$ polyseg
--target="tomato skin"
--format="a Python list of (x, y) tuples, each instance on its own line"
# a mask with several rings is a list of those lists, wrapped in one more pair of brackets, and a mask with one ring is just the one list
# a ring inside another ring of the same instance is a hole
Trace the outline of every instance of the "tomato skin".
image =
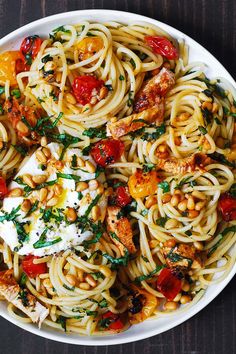
[(177, 295), (181, 290), (182, 284), (181, 280), (174, 275), (172, 270), (168, 268), (164, 268), (160, 273), (157, 280), (157, 289), (170, 301), (172, 301)]
[(179, 56), (177, 48), (166, 38), (158, 36), (146, 36), (145, 39), (146, 43), (152, 48), (154, 52), (161, 55), (170, 60), (174, 60), (178, 59)]
[(33, 263), (34, 259), (37, 259), (41, 257), (31, 256), (33, 255), (29, 255), (23, 258), (22, 265), (23, 270), (29, 277), (34, 278), (38, 275), (42, 274), (47, 272), (47, 267), (46, 263), (35, 264)]
[(236, 220), (236, 198), (235, 198), (228, 193), (224, 193), (220, 198), (218, 205), (218, 207), (222, 214), (222, 217), (224, 221), (229, 221)]
[(111, 322), (108, 327), (108, 330), (121, 330), (124, 326), (124, 325), (120, 319), (119, 315), (117, 314), (115, 314), (110, 311), (109, 311), (102, 315), (103, 320), (104, 319), (109, 318), (109, 319)]
[(8, 189), (7, 188), (6, 183), (3, 177), (0, 177), (0, 199), (4, 198), (7, 194), (8, 193)]
[(19, 73), (26, 71), (29, 71), (30, 67), (26, 62), (25, 59), (21, 58), (23, 59), (20, 58), (16, 60), (15, 69), (16, 76)]
[(129, 192), (132, 197), (136, 199), (136, 198), (140, 198), (155, 194), (157, 187), (158, 184), (161, 180), (162, 179), (158, 176), (156, 171), (151, 171), (148, 173), (144, 173), (139, 169), (130, 177), (128, 182)]
[(132, 201), (132, 199), (129, 193), (128, 188), (129, 187), (124, 186), (120, 186), (115, 189), (115, 201), (118, 206), (123, 207), (131, 203)]
[(5, 84), (6, 80), (10, 80), (10, 85), (13, 86), (17, 84), (16, 75), (16, 62), (18, 59), (22, 59), (22, 55), (20, 51), (7, 51), (0, 54), (0, 84)]
[(95, 144), (95, 145), (91, 150), (91, 155), (96, 163), (100, 166), (104, 167), (109, 164), (113, 163), (119, 159), (124, 151), (124, 143), (119, 140), (111, 139), (103, 139)]
[(99, 80), (93, 76), (85, 75), (83, 75), (75, 78), (72, 85), (73, 92), (76, 98), (77, 102), (83, 105), (90, 103), (91, 99), (94, 94), (96, 95), (104, 84), (103, 80)]
[[(20, 50), (22, 54), (26, 57), (27, 61), (31, 61), (29, 59), (34, 59), (37, 55), (40, 49), (42, 43), (42, 39), (38, 36), (36, 35), (32, 35), (34, 36), (29, 36), (25, 38), (24, 39), (21, 44)], [(28, 58), (27, 57), (28, 55)]]

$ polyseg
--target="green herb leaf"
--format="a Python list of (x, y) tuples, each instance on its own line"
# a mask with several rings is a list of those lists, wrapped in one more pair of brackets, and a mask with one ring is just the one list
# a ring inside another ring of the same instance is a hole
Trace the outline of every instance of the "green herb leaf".
[(141, 211), (141, 215), (144, 216), (148, 215), (148, 211), (149, 213), (148, 209), (144, 209)]
[(95, 205), (97, 205), (98, 202), (102, 195), (100, 194), (98, 194), (93, 200), (87, 209), (84, 214), (86, 218), (87, 216), (88, 218), (88, 216), (90, 213), (92, 209)]
[(82, 177), (73, 174), (57, 173), (57, 178), (61, 178), (65, 179), (74, 180), (77, 182), (79, 182), (81, 178)]
[(149, 163), (145, 164), (143, 164), (143, 172), (146, 173), (150, 172), (155, 169), (155, 164)]
[(57, 243), (61, 241), (62, 239), (63, 238), (59, 237), (56, 239), (50, 241), (46, 241), (46, 236), (48, 229), (49, 228), (45, 228), (45, 229), (41, 235), (38, 241), (36, 241), (33, 245), (34, 248), (36, 249), (46, 247), (48, 247)]
[(34, 203), (26, 214), (24, 218), (28, 217), (29, 216), (35, 211), (36, 211), (38, 207), (39, 201), (38, 200), (34, 202)]
[(25, 285), (28, 278), (26, 274), (26, 273), (23, 272), (20, 279), (19, 283), (22, 288), (24, 285)]
[(126, 78), (122, 75), (120, 75), (119, 78), (120, 81), (122, 81)]
[(143, 275), (136, 277), (134, 281), (135, 283), (139, 283), (143, 281), (145, 281), (152, 278), (152, 277), (162, 269), (166, 266), (163, 265), (158, 265), (154, 270), (147, 275)]
[(11, 91), (11, 95), (15, 97), (17, 99), (19, 99), (21, 97), (21, 93), (19, 89), (14, 89)]
[(207, 134), (207, 132), (206, 128), (205, 128), (202, 126), (198, 126), (198, 128), (202, 135), (203, 133), (203, 135)]
[(159, 187), (164, 191), (162, 192), (166, 193), (170, 191), (170, 186), (169, 182), (165, 181), (161, 182), (158, 184), (158, 188)]
[(161, 217), (156, 220), (156, 224), (159, 226), (164, 227), (166, 222), (168, 219), (168, 217)]
[(0, 94), (1, 96), (4, 92), (5, 94), (5, 87), (1, 86), (0, 87)]
[(134, 60), (133, 59), (132, 57), (130, 60), (130, 62), (134, 69), (136, 68), (136, 65)]
[(217, 125), (222, 125), (221, 121), (216, 117), (214, 119)]
[(86, 130), (85, 129), (82, 135), (87, 136), (91, 138), (95, 138), (96, 137), (102, 139), (103, 139), (107, 137), (106, 132), (107, 131), (103, 128), (102, 127), (98, 128), (90, 128)]
[(216, 152), (215, 152), (211, 154), (208, 154), (208, 156), (212, 158), (214, 160), (226, 165), (230, 167), (235, 168), (236, 165), (235, 162), (231, 162), (228, 160), (227, 159), (224, 155)]
[(150, 133), (147, 132), (143, 134), (144, 135), (140, 138), (143, 140), (149, 141), (156, 140), (162, 135), (165, 134), (166, 130), (166, 127), (164, 123), (158, 127), (156, 127), (154, 132)]
[(61, 315), (60, 314), (56, 321), (56, 323), (59, 323), (66, 333), (66, 324), (67, 318)]

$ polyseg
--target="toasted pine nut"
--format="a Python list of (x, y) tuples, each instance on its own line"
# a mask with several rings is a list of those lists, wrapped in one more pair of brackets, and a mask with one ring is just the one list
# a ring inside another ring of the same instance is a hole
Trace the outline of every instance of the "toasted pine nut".
[(23, 190), (20, 188), (15, 188), (11, 190), (10, 190), (8, 194), (9, 197), (19, 197), (23, 195)]
[(195, 241), (193, 244), (196, 249), (200, 251), (202, 251), (204, 247), (202, 242), (198, 241)]
[(88, 188), (88, 184), (85, 182), (78, 182), (76, 187), (76, 191), (79, 192), (81, 192)]
[(67, 218), (68, 221), (70, 222), (74, 222), (77, 218), (77, 214), (74, 208), (68, 207), (67, 210), (66, 214)]
[(89, 290), (90, 289), (90, 285), (86, 282), (87, 283), (83, 282), (79, 284), (79, 288), (83, 290)]
[(83, 282), (84, 278), (84, 273), (82, 269), (78, 269), (77, 271), (78, 279), (80, 282)]
[(67, 102), (71, 104), (75, 105), (77, 101), (76, 100), (73, 94), (69, 93), (68, 92), (65, 96)]
[(91, 213), (92, 217), (93, 220), (96, 221), (98, 220), (101, 214), (100, 207), (97, 205), (95, 205), (92, 209)]
[(51, 153), (50, 149), (49, 149), (45, 147), (44, 148), (43, 146), (42, 151), (47, 158), (50, 158), (51, 157)]
[(179, 202), (179, 196), (177, 195), (173, 195), (170, 202), (173, 207), (177, 206)]
[(61, 185), (57, 184), (54, 186), (54, 191), (56, 196), (60, 196), (61, 195), (63, 191), (63, 187)]
[(189, 283), (185, 281), (182, 286), (182, 290), (185, 292), (188, 292), (190, 289), (190, 284)]
[(76, 277), (72, 274), (67, 274), (65, 277), (68, 282), (69, 282), (71, 286), (75, 286), (77, 281)]
[(192, 196), (189, 196), (187, 203), (187, 209), (192, 210), (196, 209), (195, 208), (195, 204), (194, 200)]
[(53, 199), (48, 200), (47, 205), (48, 206), (55, 206), (58, 202), (58, 198), (56, 197), (51, 198)]
[(56, 82), (59, 83), (61, 82), (62, 74), (62, 73), (58, 71), (56, 74)]
[(93, 96), (90, 101), (91, 106), (92, 105), (95, 105), (97, 102), (98, 101), (96, 97), (94, 96)]
[(150, 208), (154, 205), (157, 204), (157, 200), (156, 196), (149, 196), (145, 202), (145, 207), (149, 209)]
[(97, 189), (97, 193), (99, 194), (103, 194), (104, 190), (104, 188), (102, 184), (100, 184), (100, 185)]
[(43, 150), (37, 150), (35, 154), (37, 159), (38, 159), (38, 161), (44, 164), (47, 162), (47, 158), (46, 157), (42, 151)]
[(41, 146), (45, 147), (48, 143), (47, 141), (47, 137), (45, 136), (42, 137), (40, 142)]
[(99, 267), (99, 271), (106, 277), (110, 277), (112, 274), (112, 272), (109, 267), (102, 265)]
[(84, 167), (85, 166), (85, 162), (84, 161), (81, 157), (77, 157), (77, 165), (80, 167)]
[(86, 170), (90, 173), (94, 173), (96, 170), (96, 168), (93, 164), (93, 163), (87, 160), (86, 162), (85, 160), (85, 166)]
[(44, 71), (46, 72), (54, 70), (53, 71), (56, 69), (57, 65), (52, 61), (48, 61), (44, 66)]
[(192, 219), (197, 217), (199, 215), (199, 211), (195, 210), (192, 210), (188, 212), (188, 217)]
[(173, 238), (170, 239), (166, 241), (165, 240), (164, 246), (166, 247), (170, 247), (171, 248), (175, 247), (176, 243), (176, 240)]
[(92, 190), (96, 190), (97, 189), (99, 184), (97, 180), (93, 179), (95, 180), (90, 180), (88, 184), (89, 185), (89, 189)]
[(20, 133), (25, 134), (27, 134), (29, 131), (29, 129), (26, 125), (26, 124), (21, 121), (20, 121), (16, 124), (16, 128)]
[(47, 200), (53, 199), (52, 198), (54, 195), (54, 190), (52, 189), (51, 188), (48, 192), (47, 196)]
[(176, 146), (180, 146), (182, 142), (182, 141), (180, 137), (175, 137), (174, 140), (174, 142)]
[(206, 200), (202, 201), (201, 201), (197, 203), (196, 202), (195, 209), (195, 210), (199, 211), (205, 206), (206, 202)]
[(168, 203), (171, 199), (172, 198), (171, 194), (167, 193), (165, 193), (164, 195), (163, 193), (162, 200), (163, 204), (164, 204)]
[(43, 286), (46, 288), (52, 288), (52, 284), (49, 278), (47, 278), (43, 280)]
[(190, 296), (186, 295), (182, 295), (180, 299), (180, 303), (183, 304), (185, 304), (191, 301), (192, 300)]
[(153, 249), (157, 247), (159, 243), (157, 240), (151, 240), (149, 243), (150, 248)]
[(55, 163), (55, 167), (57, 170), (61, 170), (64, 166), (64, 165), (63, 161), (57, 160)]
[(171, 301), (169, 301), (164, 304), (164, 309), (170, 311), (176, 310), (178, 307), (178, 306), (177, 302)]
[(161, 152), (166, 152), (168, 149), (166, 145), (164, 144), (162, 144), (158, 146), (158, 150)]
[(175, 302), (179, 302), (182, 295), (181, 292), (176, 295), (176, 297), (172, 300)]
[(27, 213), (30, 209), (31, 207), (31, 203), (29, 199), (25, 199), (21, 205), (21, 209), (22, 211)]
[(32, 176), (28, 174), (26, 174), (22, 176), (23, 180), (24, 184), (25, 183), (32, 188), (35, 188), (35, 184), (32, 179)]
[(165, 224), (165, 227), (167, 230), (175, 228), (179, 225), (179, 223), (176, 219), (170, 218), (172, 219), (168, 219)]
[(210, 102), (204, 101), (202, 105), (202, 108), (205, 109), (209, 110), (210, 112), (212, 109), (212, 103)]
[(87, 276), (86, 274), (85, 280), (91, 287), (95, 287), (97, 284), (97, 283), (93, 277), (89, 274)]
[(192, 192), (192, 196), (202, 200), (205, 200), (206, 198), (205, 194), (199, 191), (195, 190)]
[(184, 194), (182, 191), (177, 189), (177, 190), (174, 191), (174, 195), (178, 195), (179, 196), (179, 200), (182, 201), (185, 199)]
[(48, 192), (49, 191), (45, 188), (41, 188), (39, 192), (39, 198), (40, 202), (42, 202), (46, 199)]
[(219, 107), (219, 105), (215, 102), (214, 101), (212, 108), (212, 113), (216, 113), (218, 111)]
[(100, 89), (99, 96), (100, 100), (104, 99), (107, 95), (108, 94), (108, 90), (106, 86), (104, 86)]
[(45, 182), (47, 180), (48, 176), (46, 175), (34, 175), (36, 176), (32, 176), (33, 183), (34, 181), (36, 184), (40, 184)]
[(183, 212), (184, 211), (186, 211), (187, 207), (187, 201), (189, 200), (185, 199), (178, 204), (178, 209)]
[(203, 101), (212, 102), (212, 98), (207, 96), (202, 92), (200, 92), (199, 95), (199, 99)]

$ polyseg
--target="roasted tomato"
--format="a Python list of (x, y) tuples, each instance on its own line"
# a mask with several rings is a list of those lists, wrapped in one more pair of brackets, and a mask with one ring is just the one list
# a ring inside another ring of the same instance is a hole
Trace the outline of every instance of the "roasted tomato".
[(113, 330), (118, 331), (123, 330), (121, 329), (125, 326), (124, 325), (121, 320), (119, 315), (117, 314), (115, 314), (110, 311), (109, 311), (102, 315), (102, 319), (105, 324), (104, 327), (105, 327), (109, 330)]
[(93, 76), (85, 75), (83, 75), (75, 78), (72, 85), (73, 92), (76, 98), (77, 102), (83, 105), (90, 103), (91, 99), (93, 96), (97, 96), (104, 83), (102, 80), (99, 80)]
[(174, 270), (172, 270), (168, 268), (164, 268), (160, 273), (157, 280), (157, 289), (170, 301), (172, 301), (177, 295), (181, 290), (182, 283), (180, 279), (174, 274)]
[(25, 38), (24, 39), (21, 44), (20, 50), (21, 52), (24, 56), (27, 62), (27, 64), (31, 65), (32, 61), (37, 55), (40, 49), (42, 43), (42, 39), (38, 36), (36, 35), (32, 35), (34, 36), (29, 36)]
[(32, 278), (36, 278), (36, 276), (47, 272), (47, 267), (46, 263), (44, 263), (34, 264), (34, 259), (37, 259), (41, 257), (31, 256), (33, 255), (29, 255), (23, 258), (22, 265), (23, 270), (28, 276)]
[(102, 39), (99, 37), (87, 37), (80, 41), (77, 46), (79, 53), (79, 58), (81, 61), (89, 58), (102, 49), (104, 45)]
[(221, 212), (223, 220), (228, 222), (236, 219), (236, 198), (235, 198), (228, 193), (224, 193), (220, 198), (218, 205), (218, 207)]
[(160, 176), (159, 178), (156, 171), (152, 171), (148, 173), (145, 173), (140, 169), (135, 172), (135, 174), (130, 177), (128, 183), (129, 191), (131, 196), (136, 199), (136, 198), (140, 198), (154, 194), (156, 192), (158, 184), (161, 180)]
[(17, 84), (16, 77), (16, 64), (17, 60), (23, 60), (21, 52), (17, 51), (8, 51), (1, 54), (0, 55), (0, 84), (4, 85), (7, 80), (11, 81), (10, 82), (11, 87), (12, 86)]
[(28, 71), (30, 70), (30, 66), (27, 63), (25, 59), (26, 58), (20, 58), (22, 59), (17, 59), (16, 61), (15, 70), (16, 74), (20, 73), (21, 72)]
[(126, 186), (118, 186), (115, 190), (114, 200), (115, 204), (121, 207), (123, 207), (131, 203), (132, 202), (132, 198), (129, 193), (128, 187)]
[(159, 303), (158, 299), (153, 295), (144, 290), (139, 288), (136, 286), (132, 284), (131, 287), (131, 294), (128, 298), (128, 310), (129, 322), (132, 324), (140, 323), (150, 317), (154, 311), (157, 307)]
[(177, 48), (166, 38), (158, 36), (147, 36), (146, 35), (145, 40), (149, 46), (153, 49), (154, 52), (161, 55), (166, 58), (170, 60), (174, 60), (178, 59), (179, 56)]
[(105, 139), (96, 143), (92, 149), (91, 150), (91, 155), (96, 163), (101, 166), (104, 167), (109, 164), (116, 162), (121, 156), (124, 151), (124, 144), (120, 140), (110, 139)]
[(0, 177), (0, 199), (4, 198), (7, 194), (8, 193), (8, 189), (7, 188), (5, 179), (2, 177)]

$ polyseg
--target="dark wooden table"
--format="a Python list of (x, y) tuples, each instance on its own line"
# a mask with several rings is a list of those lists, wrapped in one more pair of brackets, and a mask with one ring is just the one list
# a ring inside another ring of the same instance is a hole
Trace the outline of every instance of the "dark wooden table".
[[(188, 34), (204, 46), (221, 61), (234, 77), (236, 72), (236, 0), (40, 0), (0, 0), (0, 33), (1, 37), (25, 24), (37, 19), (60, 12), (76, 10), (97, 8), (112, 9), (134, 12), (154, 18), (167, 23)], [(165, 333), (140, 342), (117, 346), (105, 347), (79, 347), (55, 342), (41, 338), (24, 331), (19, 328), (0, 318), (0, 354), (6, 354), (37, 354), (42, 353), (49, 354), (68, 353), (72, 354), (81, 351), (85, 354), (116, 354), (120, 353), (167, 354), (171, 353), (176, 354), (229, 354), (236, 353), (236, 288), (235, 277), (222, 293), (209, 305), (205, 309), (188, 321)]]

